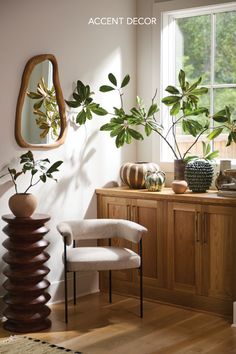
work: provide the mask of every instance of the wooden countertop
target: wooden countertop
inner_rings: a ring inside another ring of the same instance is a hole
[[[211,190],[205,193],[194,193],[190,191],[187,191],[183,194],[175,194],[171,188],[165,188],[160,192],[151,192],[146,189],[131,189],[127,187],[113,187],[109,188],[100,188],[96,189],[96,195],[103,195],[117,197],[137,198],[146,199],[146,198],[156,200],[164,200],[184,202],[200,202],[206,204],[218,204],[232,206],[236,206],[236,198],[225,197],[221,197],[217,196],[217,190]]]

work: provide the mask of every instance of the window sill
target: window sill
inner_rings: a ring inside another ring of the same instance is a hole
[[[161,170],[168,173],[173,173],[174,171],[174,163],[172,162],[160,162],[159,165]],[[214,168],[215,172],[218,172],[219,170],[220,160],[217,160],[215,164],[214,163]],[[232,160],[231,165],[231,169],[236,169],[236,160]]]

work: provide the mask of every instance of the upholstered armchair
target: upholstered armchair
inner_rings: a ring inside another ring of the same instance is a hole
[[[65,298],[65,322],[68,323],[68,299],[67,276],[68,272],[73,272],[74,304],[76,304],[76,272],[92,270],[100,271],[109,270],[109,301],[112,302],[112,270],[116,270],[138,268],[140,276],[140,317],[143,317],[143,298],[142,269],[142,236],[147,232],[146,228],[134,222],[121,219],[85,219],[87,220],[69,221],[62,222],[56,226],[64,241],[64,252],[63,256],[64,264]],[[121,238],[135,243],[139,243],[139,252],[138,254],[128,248],[111,246],[111,238]],[[77,247],[76,241],[91,239],[97,240],[102,239],[109,239],[109,246],[82,247]]]

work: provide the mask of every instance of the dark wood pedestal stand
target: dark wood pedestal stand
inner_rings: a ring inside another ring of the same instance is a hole
[[[1,218],[8,224],[3,228],[3,232],[9,237],[3,242],[3,246],[9,251],[4,254],[3,259],[7,264],[2,273],[8,278],[3,285],[7,292],[3,299],[7,306],[3,314],[8,319],[4,323],[4,328],[9,331],[25,333],[39,331],[51,327],[51,321],[47,318],[50,314],[50,310],[46,305],[50,298],[50,296],[46,291],[50,284],[44,277],[51,271],[43,264],[50,258],[49,254],[44,251],[50,243],[42,237],[50,230],[43,225],[51,218],[47,215],[39,214],[35,214],[31,217],[16,217],[12,215],[5,215]]]

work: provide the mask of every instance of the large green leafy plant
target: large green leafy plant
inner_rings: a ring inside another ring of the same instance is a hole
[[[209,108],[199,105],[200,97],[207,94],[208,90],[206,87],[201,87],[201,77],[193,83],[189,83],[186,78],[184,70],[180,70],[178,77],[179,85],[175,86],[170,85],[166,88],[167,96],[162,99],[162,103],[169,108],[168,120],[170,119],[169,129],[165,131],[163,125],[157,117],[159,109],[156,100],[156,92],[152,100],[150,105],[147,109],[141,98],[137,97],[136,106],[132,107],[127,113],[124,108],[123,96],[124,94],[123,89],[127,86],[130,80],[130,76],[126,75],[119,86],[117,78],[110,72],[108,76],[109,83],[100,87],[100,91],[105,93],[115,91],[120,97],[120,107],[113,107],[113,112],[109,113],[96,103],[96,109],[93,113],[104,115],[109,114],[111,117],[110,121],[102,126],[100,130],[110,132],[110,136],[115,139],[115,143],[117,147],[122,147],[125,143],[130,144],[133,139],[138,140],[143,140],[145,135],[150,136],[153,132],[158,134],[168,145],[176,159],[189,160],[197,157],[191,155],[191,150],[201,137],[206,133],[209,140],[213,139],[224,131],[228,132],[228,140],[227,145],[230,145],[232,141],[236,141],[236,122],[232,120],[230,110],[227,106],[222,110],[210,117]],[[74,101],[66,101],[70,107],[80,107],[76,122],[83,125],[87,119],[92,119],[91,110],[87,107],[93,102],[89,99],[91,95],[90,87],[85,85],[78,81],[77,84],[77,93],[73,94]],[[187,148],[185,152],[181,152],[177,138],[176,130],[179,125],[185,134],[191,135],[193,138],[192,144]],[[203,154],[210,160],[217,156],[217,151],[211,152],[209,144],[203,146]],[[209,133],[210,124],[214,121],[223,124],[216,127]],[[84,92],[87,92],[86,96]]]
[[[30,173],[30,178],[28,186],[22,194],[26,194],[29,190],[40,182],[46,183],[47,179],[53,179],[54,181],[58,181],[53,177],[53,173],[57,172],[59,167],[64,161],[56,161],[51,166],[48,158],[35,160],[32,152],[28,150],[28,152],[20,156],[20,163],[22,167],[20,171],[16,171],[16,169],[8,167],[8,172],[3,174],[0,178],[1,178],[9,174],[14,185],[16,194],[18,193],[18,188],[17,183],[19,176],[24,175],[28,172]]]
[[[159,110],[157,103],[155,103],[156,94],[153,96],[151,105],[147,109],[141,99],[137,97],[137,106],[132,108],[128,114],[118,115],[110,120],[110,122],[102,126],[100,130],[110,131],[111,137],[116,136],[116,147],[122,146],[125,143],[130,143],[132,138],[139,140],[143,140],[143,135],[149,136],[153,132],[157,133],[168,145],[176,159],[185,159],[199,139],[209,128],[210,121],[208,116],[209,112],[207,108],[198,106],[199,97],[207,92],[207,88],[199,86],[202,78],[191,84],[186,81],[185,74],[181,69],[179,76],[179,87],[169,86],[165,90],[170,94],[161,100],[169,109],[171,119],[171,123],[167,132],[164,132],[163,126],[156,117],[156,114]],[[176,129],[177,125],[182,125],[184,133],[192,135],[194,139],[190,147],[182,154],[179,147],[176,135]],[[143,132],[140,132],[140,127],[144,128]],[[205,114],[205,120],[201,116]],[[200,115],[202,119],[197,119]]]

